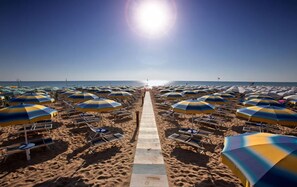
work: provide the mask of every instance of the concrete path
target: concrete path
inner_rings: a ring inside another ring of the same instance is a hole
[[[132,174],[131,178],[130,187],[168,187],[168,181],[160,144],[153,108],[150,93],[147,91],[144,100],[143,110],[141,119],[140,123],[138,139],[134,161]]]

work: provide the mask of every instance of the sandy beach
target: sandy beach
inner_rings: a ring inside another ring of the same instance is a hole
[[[65,107],[64,110],[59,101],[48,106],[58,109],[59,113],[54,119],[53,129],[49,133],[45,132],[38,135],[49,136],[56,142],[50,146],[50,150],[41,148],[31,151],[31,160],[27,161],[24,153],[16,154],[9,156],[5,162],[1,163],[0,172],[0,186],[93,186],[128,186],[129,184],[136,142],[135,137],[136,122],[135,111],[141,111],[141,99],[138,97],[130,111],[133,115],[133,119],[118,121],[114,121],[112,116],[107,113],[102,115],[103,121],[95,125],[105,127],[113,132],[119,132],[124,134],[124,139],[118,142],[96,147],[90,147],[90,144],[87,142],[90,130],[86,125],[74,125],[71,118],[60,117],[65,114]],[[18,142],[24,141],[24,137],[15,134],[14,128],[2,128],[0,132],[1,142],[0,147]]]
[[[128,107],[133,117],[121,120],[115,120],[115,116],[110,113],[94,114],[102,119],[93,126],[106,128],[112,132],[118,132],[124,134],[124,139],[116,142],[94,147],[89,144],[91,129],[86,125],[74,123],[76,116],[67,116],[67,106],[60,100],[46,105],[58,111],[58,115],[53,118],[53,128],[48,132],[44,132],[31,135],[29,138],[50,137],[56,142],[48,148],[41,148],[31,151],[31,160],[27,162],[25,152],[11,155],[1,164],[0,171],[0,186],[126,186],[130,185],[133,164],[137,141],[138,130],[136,124],[136,111],[140,111],[140,120],[142,111],[142,98],[144,91],[139,91],[134,94],[135,100],[131,104],[123,104]],[[179,100],[185,100],[186,97],[175,100],[168,100],[158,97],[161,88],[153,88],[147,92],[151,97],[163,156],[165,163],[169,186],[199,186],[203,187],[212,186],[242,186],[241,182],[221,160],[221,152],[224,145],[224,137],[231,136],[244,133],[243,128],[246,120],[238,119],[235,115],[235,110],[244,106],[238,104],[239,93],[236,98],[229,100],[222,106],[228,108],[223,115],[217,115],[218,109],[212,116],[221,123],[219,127],[212,127],[195,121],[195,120],[204,116],[202,114],[194,115],[194,124],[192,122],[192,115],[177,113],[174,119],[162,116],[172,109],[169,107],[160,107],[160,102],[164,101],[171,104],[175,103]],[[207,131],[211,134],[201,139],[203,149],[196,148],[188,145],[176,142],[168,138],[171,134],[176,133],[182,128],[189,128],[193,126],[196,129]],[[1,140],[0,148],[19,142],[23,142],[24,138],[23,134],[16,134],[16,130],[15,126],[1,128],[0,134]],[[283,127],[282,132],[290,132],[291,129]],[[212,94],[211,90],[206,94]],[[223,107],[217,104],[216,107]]]

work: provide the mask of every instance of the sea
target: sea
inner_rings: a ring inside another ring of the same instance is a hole
[[[297,87],[297,82],[243,82],[221,81],[177,81],[155,80],[145,80],[141,81],[0,81],[0,86],[17,86],[22,87],[24,86],[33,88],[42,87],[56,87],[60,88],[75,87],[80,87],[103,86],[150,86],[148,87],[157,86],[181,86],[185,85],[196,86],[252,86],[250,85],[257,86],[266,86],[289,87]]]

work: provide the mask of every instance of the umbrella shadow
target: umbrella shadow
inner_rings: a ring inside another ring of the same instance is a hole
[[[194,186],[197,187],[211,187],[215,186],[226,187],[235,187],[239,185],[234,184],[234,183],[223,180],[218,179],[212,180],[209,178],[207,179],[195,184]]]
[[[67,151],[68,147],[68,143],[60,140],[56,141],[55,142],[55,143],[49,146],[49,150],[47,147],[37,148],[39,149],[33,149],[29,152],[31,152],[31,160],[27,161],[25,152],[18,153],[8,156],[6,160],[2,163],[0,168],[0,172],[12,172],[20,168],[23,168],[32,165],[38,164],[52,159],[64,152]]]
[[[169,128],[165,130],[165,137],[167,137],[173,134],[174,133],[178,133],[179,129],[180,128]]]
[[[58,177],[53,179],[37,184],[36,184],[32,187],[68,187],[77,186],[86,187],[91,185],[86,184],[81,177]]]
[[[81,158],[85,160],[84,161],[81,167],[88,167],[88,166],[93,164],[102,162],[110,159],[118,153],[120,153],[121,152],[119,147],[115,146],[112,146],[112,147],[99,152],[93,152],[93,151],[89,154],[82,155]]]
[[[188,150],[180,148],[174,148],[172,152],[171,153],[171,157],[175,157],[178,160],[186,164],[190,164],[197,165],[204,167],[206,167],[208,162],[209,162],[209,156],[206,155],[202,153],[202,154]]]
[[[89,148],[91,146],[88,144],[83,145],[85,146],[80,147],[67,155],[66,158],[68,162],[69,163],[70,163],[72,159],[76,157],[79,153],[81,153]]]
[[[232,125],[231,130],[236,132],[240,134],[244,133],[243,132],[243,126],[233,126]]]

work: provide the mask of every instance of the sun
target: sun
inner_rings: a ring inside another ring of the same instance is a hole
[[[172,1],[168,0],[139,0],[131,5],[130,9],[129,18],[130,21],[134,30],[143,35],[151,37],[158,37],[166,34],[173,25],[175,21],[175,10]]]

